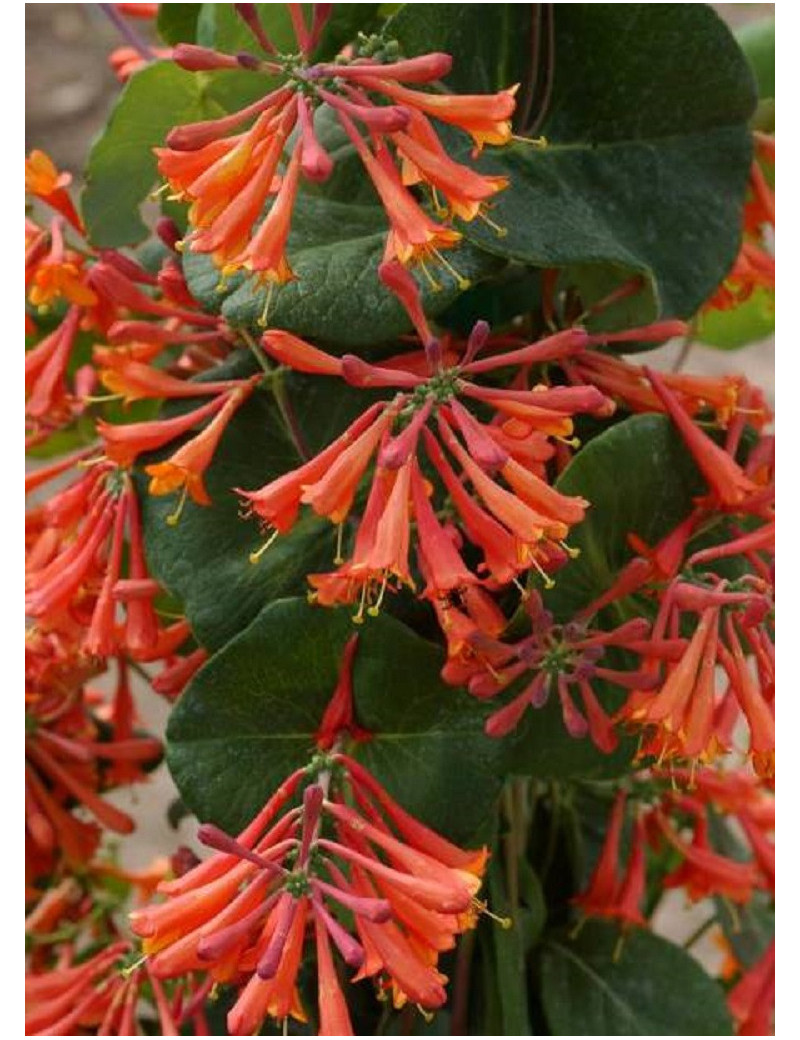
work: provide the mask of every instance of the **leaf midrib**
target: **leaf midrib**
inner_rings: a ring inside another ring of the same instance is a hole
[[[551,941],[548,945],[551,950],[558,951],[571,961],[595,984],[635,1027],[639,1028],[643,1025],[636,1017],[634,1013],[629,1007],[615,992],[602,976],[595,972],[587,962],[559,943]],[[640,1030],[640,1034],[632,1033],[632,1035],[648,1035]]]

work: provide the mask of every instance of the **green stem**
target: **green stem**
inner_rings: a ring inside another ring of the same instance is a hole
[[[463,936],[459,944],[454,975],[452,1009],[450,1035],[457,1036],[463,1036],[467,1035],[469,1000],[471,988],[471,972],[477,933],[473,928]]]

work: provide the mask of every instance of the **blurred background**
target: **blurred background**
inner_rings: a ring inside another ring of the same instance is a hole
[[[26,5],[26,150],[41,148],[49,153],[58,167],[73,172],[77,186],[93,138],[101,129],[120,87],[108,63],[108,53],[125,42],[97,4],[30,3]],[[164,810],[176,793],[164,766],[160,767],[148,785],[113,793],[110,797],[138,819],[137,840],[125,842],[125,862],[128,867],[143,867],[157,855],[170,854],[180,842],[191,844],[194,825],[187,822],[175,833],[164,819]],[[769,401],[774,402],[775,368],[772,338],[734,353],[694,345],[686,367],[693,372],[712,374],[736,371],[763,387]],[[659,930],[679,941],[691,934],[706,912],[701,904],[688,913],[671,898],[666,899],[660,913]],[[733,29],[774,14],[774,3],[712,4]],[[162,733],[170,706],[149,691],[140,679],[135,690],[142,715],[150,731]],[[672,368],[682,345],[673,342],[648,356],[649,363],[657,367]],[[692,951],[715,964],[719,951],[700,943]],[[136,20],[135,30],[147,39],[155,39],[150,21]]]

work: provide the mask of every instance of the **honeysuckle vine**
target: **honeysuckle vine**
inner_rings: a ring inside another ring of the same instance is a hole
[[[381,1035],[435,1030],[465,1036],[628,1032],[769,1034],[774,1006],[775,438],[769,391],[740,375],[689,372],[695,341],[740,337],[755,308],[774,305],[774,138],[740,47],[707,5],[472,5],[456,15],[447,5],[101,4],[123,43],[109,58],[123,92],[88,161],[85,190],[38,145],[26,156],[25,293],[26,584],[25,615],[26,1034],[31,1035]],[[141,790],[165,758],[177,791],[168,817],[185,828],[147,869],[130,869],[140,815],[117,795]],[[659,934],[673,888],[703,920],[683,948]],[[167,732],[148,732],[141,697],[167,701]],[[681,200],[687,183],[700,199],[688,248]],[[688,47],[697,96],[675,102]],[[693,958],[701,937],[712,937],[723,965]],[[156,214],[136,237],[146,191]],[[657,348],[682,341],[674,369]],[[656,187],[639,213],[641,178]]]

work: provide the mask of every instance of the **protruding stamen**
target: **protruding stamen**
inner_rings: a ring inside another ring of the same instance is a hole
[[[258,549],[250,553],[248,559],[251,564],[256,564],[264,553],[268,550],[275,541],[279,535],[279,531],[275,529],[263,545]]]
[[[188,494],[188,483],[185,483],[182,489],[179,501],[175,510],[166,517],[166,522],[169,526],[174,527],[178,524],[187,500]]]
[[[461,291],[465,291],[471,287],[471,281],[460,273],[446,258],[438,249],[432,248],[432,253],[450,275],[453,277]]]

